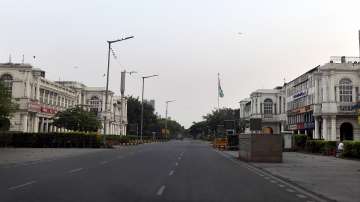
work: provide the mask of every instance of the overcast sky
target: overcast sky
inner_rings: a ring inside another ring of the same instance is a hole
[[[164,117],[166,100],[177,99],[169,108],[169,115],[187,127],[217,106],[217,73],[221,73],[222,85],[225,96],[220,102],[222,107],[237,108],[240,100],[248,96],[253,91],[260,88],[271,88],[293,79],[311,68],[329,61],[329,57],[335,55],[359,56],[358,33],[360,26],[360,0],[293,0],[253,0],[249,1],[237,0],[97,0],[0,0],[0,62],[7,62],[11,53],[13,62],[20,62],[24,53],[26,63],[32,63],[46,71],[49,80],[74,80],[82,82],[88,86],[105,86],[105,78],[107,55],[107,45],[106,41],[133,35],[134,39],[112,45],[118,59],[111,58],[110,88],[119,95],[120,70],[135,70],[140,73],[127,78],[126,95],[141,96],[141,75],[158,74],[161,77],[145,80],[145,99],[156,99],[156,111]],[[32,56],[36,56],[36,61],[32,61]]]

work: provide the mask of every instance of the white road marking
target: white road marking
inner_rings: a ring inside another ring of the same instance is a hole
[[[272,179],[276,180],[280,183],[289,187],[306,196],[316,200],[316,201],[321,202],[325,202],[328,201],[324,199],[307,191],[306,190],[289,183],[277,177],[267,173],[267,172],[261,170],[261,169],[254,166],[250,164],[239,161],[235,159],[228,155],[227,155],[222,152],[217,150],[212,150],[215,152],[216,152],[234,163],[251,171],[258,175],[262,174],[262,175],[271,177]]]
[[[300,194],[296,194],[297,197],[302,198],[308,198],[304,195]]]
[[[99,163],[102,165],[107,164],[109,162],[107,161],[103,161]]]
[[[264,177],[264,179],[269,180],[271,178],[267,177]]]
[[[181,160],[181,157],[178,157],[178,160]]]
[[[73,173],[78,172],[84,169],[82,168],[76,168],[78,169],[74,169],[67,172],[69,173]]]
[[[19,185],[10,187],[10,188],[7,189],[9,190],[14,190],[30,185],[36,183],[36,181],[32,181]]]
[[[277,183],[277,181],[271,180],[269,181],[272,183]]]
[[[291,192],[291,193],[296,192],[292,189],[286,189],[286,191]]]
[[[174,170],[171,170],[169,174],[169,176],[172,176],[174,174]]]
[[[175,166],[178,166],[179,165],[177,161],[175,164]]]
[[[166,187],[164,186],[166,185],[162,185],[157,192],[157,195],[160,196],[162,195]]]
[[[277,186],[281,187],[285,187],[285,185],[280,184]]]

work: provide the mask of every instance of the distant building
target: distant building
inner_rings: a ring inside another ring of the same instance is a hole
[[[103,121],[105,104],[103,100],[105,100],[105,88],[92,88],[80,83],[72,81],[61,81],[55,82],[45,79],[45,71],[34,68],[28,64],[2,63],[0,66],[0,80],[2,80],[11,92],[12,97],[15,102],[19,104],[19,110],[11,117],[10,124],[10,131],[35,132],[63,132],[67,130],[61,128],[57,128],[51,124],[53,116],[58,112],[77,105],[85,106],[97,113],[99,119]],[[109,91],[109,109],[107,116],[109,121],[107,125],[109,134],[126,135],[127,115],[126,99],[121,100],[121,98],[114,96],[113,92]]]
[[[261,119],[261,131],[264,133],[274,134],[273,133],[279,134],[284,128],[286,124],[286,119],[285,110],[284,103],[285,105],[284,93],[281,87],[273,89],[260,89],[255,91],[250,94],[250,98],[240,101],[240,119],[246,121],[247,125],[245,129],[246,132],[251,132],[249,123],[251,119]]]
[[[155,100],[153,99],[150,100],[144,100],[145,102],[146,103],[152,106],[155,111]]]
[[[318,67],[316,67],[289,82],[285,86],[286,92],[287,114],[287,130],[292,131],[296,134],[305,134],[312,138],[315,133],[315,123],[313,114],[314,106],[314,101],[316,89],[315,86],[314,72],[318,71]]]

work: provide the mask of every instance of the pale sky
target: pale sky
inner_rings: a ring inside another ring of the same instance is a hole
[[[217,73],[221,73],[222,85],[225,96],[220,102],[222,107],[237,108],[240,100],[248,96],[253,91],[260,88],[272,88],[283,83],[284,78],[289,81],[317,65],[328,62],[330,56],[344,55],[349,56],[359,56],[358,31],[360,27],[360,0],[253,0],[249,1],[237,0],[63,0],[57,1],[45,0],[0,0],[0,62],[7,62],[11,53],[13,62],[21,62],[22,55],[25,54],[25,61],[43,69],[50,80],[78,80],[89,86],[105,86],[106,79],[102,75],[106,72],[107,58],[107,40],[113,40],[123,37],[134,35],[133,39],[114,44],[113,48],[118,58],[111,58],[110,89],[119,94],[120,70],[135,70],[140,73],[127,78],[126,94],[141,97],[141,75],[159,74],[159,77],[146,80],[145,91],[145,99],[156,99],[156,111],[163,116],[165,112],[165,100],[177,99],[169,107],[169,115],[187,127],[217,106]],[[32,61],[32,56],[36,56],[36,61]]]

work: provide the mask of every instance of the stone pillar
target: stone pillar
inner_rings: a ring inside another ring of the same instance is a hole
[[[46,133],[49,132],[49,123],[48,119],[45,119],[44,117],[45,125],[45,131]]]
[[[319,122],[317,118],[315,116],[315,129],[314,136],[315,134],[315,139],[320,139],[319,128]]]
[[[23,132],[28,132],[28,115],[26,114],[22,114],[21,117],[22,117],[21,124],[23,126],[22,129]]]
[[[44,132],[44,118],[40,117],[38,118],[41,120],[40,131],[38,132],[42,132],[40,133]]]
[[[334,117],[331,117],[331,136],[330,140],[332,141],[336,141],[336,116],[332,116]]]
[[[34,121],[34,128],[33,132],[38,133],[39,131],[39,116],[38,118],[35,114]]]
[[[327,125],[327,117],[323,117],[323,121],[322,124],[323,122],[322,127],[322,135],[324,139],[325,140],[329,140],[328,136],[328,132],[327,128],[328,130]]]

